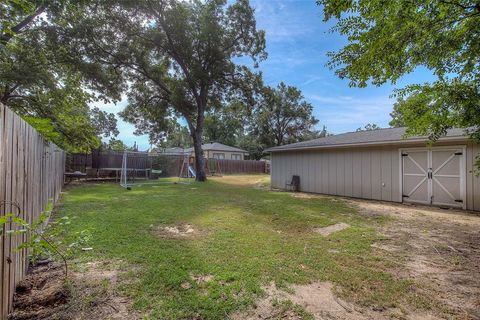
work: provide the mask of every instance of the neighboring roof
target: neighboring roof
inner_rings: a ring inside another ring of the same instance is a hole
[[[168,155],[182,155],[190,152],[186,149],[179,147],[173,147],[171,148],[155,148],[150,152],[155,153],[160,153]]]
[[[367,131],[352,132],[329,136],[322,138],[296,143],[266,149],[265,152],[270,152],[296,150],[303,149],[326,148],[366,145],[417,142],[424,142],[428,141],[428,136],[421,136],[403,137],[406,129],[405,127],[400,127],[398,128],[390,128]],[[467,139],[466,133],[465,129],[459,129],[456,128],[448,130],[446,135],[438,140],[440,141],[452,139],[461,140]]]
[[[204,144],[202,145],[202,149],[205,151],[215,151],[234,152],[248,153],[248,151],[239,148],[233,147],[216,142],[212,142],[214,143],[210,143]],[[186,151],[193,152],[194,148],[188,148],[190,149],[186,149]]]
[[[178,147],[174,147],[170,148],[167,148],[163,149],[163,152],[168,153],[181,152],[182,154],[185,150],[184,148]]]

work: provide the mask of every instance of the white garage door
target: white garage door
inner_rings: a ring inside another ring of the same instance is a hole
[[[401,150],[402,166],[402,193],[403,201],[407,202],[464,208],[465,202],[464,182],[465,180],[465,151],[463,147],[439,147],[428,149],[405,149]]]

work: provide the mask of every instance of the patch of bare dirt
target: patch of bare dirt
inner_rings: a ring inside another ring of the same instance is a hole
[[[91,319],[142,319],[139,315],[132,311],[130,299],[117,295],[115,289],[119,273],[112,262],[96,262],[82,265],[81,271],[70,272],[67,280],[64,276],[64,272],[61,266],[50,265],[32,268],[26,279],[18,284],[14,300],[14,311],[9,315],[9,320],[43,319],[47,320],[62,319],[68,320]]]
[[[290,194],[295,198],[308,199],[315,199],[324,198],[324,196],[316,194],[308,193],[298,192],[294,192]]]
[[[162,226],[158,226],[154,227],[155,234],[163,238],[175,238],[179,239],[184,238],[192,238],[203,234],[197,229],[193,226],[189,224],[184,224],[182,225]]]
[[[70,319],[90,319],[94,317],[98,319],[120,320],[121,319],[141,319],[140,315],[133,311],[131,307],[132,302],[129,298],[118,295],[116,288],[118,280],[123,275],[119,268],[120,261],[99,261],[87,263],[83,266],[83,270],[74,273],[73,277],[74,287],[74,295],[75,301],[72,301],[71,306],[73,317]]]
[[[188,289],[192,288],[192,287],[191,283],[187,282],[185,282],[180,285],[182,289],[188,290]]]
[[[372,246],[381,255],[393,262],[389,271],[403,278],[415,280],[417,291],[427,294],[439,307],[434,308],[439,317],[459,319],[480,319],[480,215],[459,210],[434,208],[421,206],[409,206],[397,204],[359,200],[349,200],[363,215],[382,215],[393,217],[379,227],[379,232],[383,235],[383,239]]]
[[[190,275],[191,279],[198,284],[201,284],[211,282],[209,281],[213,280],[214,275]]]
[[[337,224],[330,225],[326,227],[316,228],[315,227],[314,232],[318,233],[323,236],[325,237],[335,232],[337,232],[346,229],[350,227],[350,225],[345,223],[335,223]]]
[[[286,291],[278,289],[273,283],[264,288],[266,295],[255,304],[254,308],[242,313],[237,313],[232,316],[233,320],[276,319],[286,319],[291,320],[304,319],[296,310],[281,308],[282,302],[289,301],[295,305],[299,306],[315,318],[320,320],[325,319],[337,320],[350,319],[355,320],[378,319],[387,319],[382,313],[360,308],[349,303],[335,296],[333,289],[333,285],[329,282],[316,282],[306,285],[293,285]]]
[[[212,275],[198,275],[190,274],[190,276],[191,282],[185,281],[187,282],[183,282],[180,286],[182,289],[187,290],[192,288],[192,284],[194,281],[197,285],[201,286],[213,280],[214,276]]]
[[[13,304],[14,310],[9,316],[9,320],[45,319],[58,312],[64,309],[66,304],[70,297],[70,291],[67,289],[64,276],[64,270],[62,266],[45,265],[30,269],[30,274],[22,281],[17,286]]]

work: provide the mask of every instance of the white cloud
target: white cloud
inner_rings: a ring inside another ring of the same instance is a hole
[[[294,41],[296,37],[306,35],[313,32],[314,30],[313,26],[309,26],[308,24],[302,23],[302,17],[288,10],[284,10],[288,7],[286,1],[277,0],[275,1],[253,1],[252,5],[255,9],[256,16],[257,18],[258,28],[266,31],[267,42],[287,42]]]
[[[307,76],[305,81],[301,83],[300,82],[300,87],[304,88],[305,87],[314,84],[321,84],[323,88],[324,87],[332,87],[333,85],[331,81],[329,81],[325,76],[309,75],[311,76]]]
[[[270,66],[274,67],[278,67],[282,69],[287,69],[285,68],[291,69],[297,67],[306,63],[309,62],[309,59],[300,54],[295,53],[291,53],[292,56],[283,55],[279,55],[275,57],[268,58],[262,65],[263,68],[267,68]]]
[[[299,85],[302,86],[306,86],[311,84],[317,82],[321,81],[323,85],[324,84],[329,84],[330,82],[324,80],[326,79],[322,76],[311,76],[307,78],[308,79]]]

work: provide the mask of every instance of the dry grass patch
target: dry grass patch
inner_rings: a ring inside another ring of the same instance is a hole
[[[338,223],[324,227],[315,228],[314,231],[315,232],[325,237],[333,233],[346,229],[350,227],[350,225],[342,222],[343,223]]]
[[[117,287],[124,272],[118,269],[120,261],[99,261],[95,262],[87,263],[81,267],[81,271],[75,272],[73,276],[72,299],[68,311],[65,315],[65,319],[107,319],[111,320],[132,319],[132,320],[141,319],[141,316],[132,310],[132,299],[118,294]]]
[[[325,196],[316,194],[309,193],[297,192],[293,192],[291,193],[292,197],[296,198],[305,199],[318,199],[325,198]]]
[[[214,276],[212,275],[192,275],[190,276],[192,280],[192,281],[196,282],[199,285],[205,283],[207,283],[213,280]]]
[[[154,227],[154,233],[158,236],[165,238],[181,239],[192,238],[196,237],[202,234],[201,231],[190,224],[181,224],[183,225],[160,226]]]
[[[115,266],[110,262],[93,262],[76,266],[77,271],[70,272],[68,279],[65,280],[63,266],[53,265],[38,266],[31,269],[26,279],[18,284],[14,300],[14,311],[8,318],[12,320],[43,319],[47,320],[62,319],[66,320],[97,319],[142,319],[139,315],[131,309],[132,302],[129,298],[118,295],[116,288],[121,271],[111,268]]]
[[[225,176],[211,179],[206,183],[193,183],[189,186],[177,184],[138,187],[128,193],[116,185],[74,187],[64,199],[61,214],[76,220],[68,226],[71,235],[86,229],[91,230],[93,250],[79,253],[78,259],[85,261],[106,261],[121,259],[128,265],[142,264],[141,272],[118,277],[120,294],[110,291],[112,279],[101,281],[106,287],[96,285],[86,302],[97,301],[112,292],[112,296],[132,297],[135,309],[149,315],[149,319],[224,319],[245,310],[237,319],[254,317],[259,305],[266,304],[266,311],[260,317],[274,319],[351,318],[355,317],[405,319],[449,318],[468,319],[478,318],[478,279],[472,278],[478,274],[478,232],[480,223],[464,214],[449,220],[452,211],[438,211],[435,215],[428,210],[364,201],[363,207],[348,200],[330,197],[298,198],[289,193],[257,190],[254,185],[262,176],[236,177]],[[347,222],[352,227],[325,237],[312,231],[314,227],[334,225]],[[261,286],[271,282],[287,289],[262,302],[267,290]],[[326,310],[311,304],[310,299],[325,301],[325,295],[335,302]],[[326,281],[332,284],[341,301],[330,295],[332,287],[327,287]],[[256,303],[257,308],[247,309]]]
[[[408,206],[397,204],[356,200],[349,201],[358,208],[360,213],[366,215],[384,215],[392,217],[387,223],[377,230],[384,236],[382,240],[371,245],[377,254],[386,258],[393,262],[388,271],[397,275],[401,278],[415,280],[415,290],[431,297],[431,304],[436,306],[435,314],[443,318],[464,319],[480,319],[480,279],[479,275],[480,257],[480,216],[475,213],[470,213],[458,210],[434,208],[419,206]],[[413,305],[420,303],[417,307],[424,307],[422,302],[411,301]]]
[[[216,176],[210,177],[207,179],[230,185],[238,186],[243,187],[251,187],[261,189],[270,188],[270,176],[263,174],[259,174],[257,175],[236,175]]]
[[[333,320],[348,319],[356,320],[379,319],[386,319],[386,317],[381,313],[358,307],[339,298],[334,293],[334,287],[332,283],[328,282],[314,282],[314,283],[303,285],[292,285],[284,291],[278,288],[272,283],[262,289],[265,291],[265,296],[256,302],[254,307],[244,312],[234,314],[232,317],[234,320],[281,319],[295,320],[306,319],[329,319]]]

